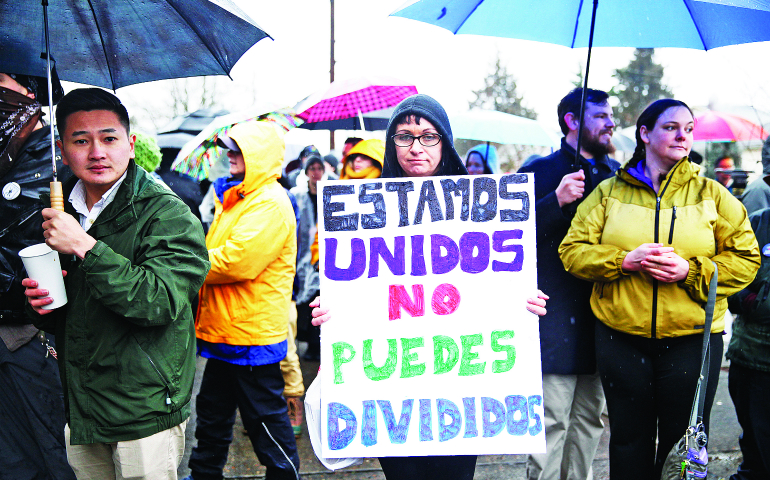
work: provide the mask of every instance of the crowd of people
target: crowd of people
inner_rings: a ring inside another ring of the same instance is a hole
[[[296,436],[301,434],[303,386],[296,341],[307,342],[304,361],[320,361],[319,326],[334,316],[321,302],[318,244],[318,181],[333,180],[499,174],[496,148],[485,143],[469,150],[463,159],[455,149],[451,125],[443,107],[428,95],[411,95],[394,109],[383,140],[350,137],[339,162],[308,145],[294,162],[284,164],[285,141],[270,122],[237,124],[217,140],[228,156],[228,174],[213,181],[204,209],[214,210],[207,233],[188,205],[135,162],[137,138],[130,130],[128,112],[116,96],[98,88],[80,88],[64,94],[54,81],[65,211],[47,208],[47,186],[51,164],[50,133],[44,126],[39,99],[48,95],[44,79],[0,72],[0,115],[12,128],[0,132],[0,177],[3,181],[0,270],[0,479],[177,479],[192,402],[197,406],[196,444],[188,461],[192,480],[222,479],[237,410],[268,479],[301,478]],[[684,102],[666,98],[648,105],[636,123],[636,152],[624,166],[612,159],[614,122],[608,93],[587,89],[584,116],[580,118],[582,89],[570,91],[556,108],[562,133],[561,148],[550,155],[528,160],[518,171],[534,173],[539,296],[527,300],[527,309],[539,316],[546,452],[527,457],[527,479],[590,479],[607,408],[610,426],[610,478],[659,479],[666,455],[686,429],[699,375],[708,285],[718,266],[717,298],[712,327],[704,425],[706,433],[719,375],[727,309],[737,314],[727,355],[731,362],[729,388],[743,432],[740,442],[744,460],[732,480],[770,478],[769,418],[764,404],[770,384],[770,228],[770,138],[763,149],[764,176],[747,187],[743,204],[721,183],[704,177],[690,158],[694,125],[692,111]],[[476,455],[379,457],[387,479],[474,478]],[[49,311],[50,293],[26,275],[17,253],[23,248],[43,241],[59,253],[69,299],[66,306]],[[207,359],[198,396],[192,396],[196,354]]]

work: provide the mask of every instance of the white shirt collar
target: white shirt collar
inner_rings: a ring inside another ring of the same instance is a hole
[[[80,223],[86,232],[96,220],[101,212],[113,201],[120,185],[121,185],[127,174],[127,169],[124,173],[101,198],[101,199],[94,204],[89,212],[86,202],[86,195],[85,184],[79,179],[69,196],[69,200],[75,210],[80,216]]]

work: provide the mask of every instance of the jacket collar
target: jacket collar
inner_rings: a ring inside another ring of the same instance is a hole
[[[701,167],[689,161],[689,157],[684,157],[670,170],[661,183],[662,186],[666,184],[666,189],[675,189],[691,180],[694,177],[698,177]],[[651,187],[647,180],[639,178],[637,173],[634,172],[641,169],[642,160],[636,161],[632,159],[616,172],[618,177],[629,183]]]
[[[570,159],[573,164],[574,162],[576,151],[566,140],[566,137],[562,137],[561,142],[561,150],[563,155]],[[612,171],[610,164],[611,159],[607,154],[600,157],[594,157],[595,165],[608,171]],[[586,168],[590,168],[593,164],[581,154],[579,158],[580,165]]]
[[[89,231],[94,237],[108,235],[121,230],[137,220],[137,215],[133,205],[134,200],[142,191],[142,186],[147,185],[145,175],[139,169],[134,161],[130,159],[126,173],[126,177],[119,187],[114,199],[101,213]],[[64,197],[68,198],[78,179],[74,176],[66,182],[64,189]],[[65,202],[65,210],[77,218],[77,214],[69,202]]]

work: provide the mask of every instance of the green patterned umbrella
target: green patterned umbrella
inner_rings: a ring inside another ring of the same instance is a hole
[[[232,127],[237,124],[258,121],[271,122],[287,131],[302,124],[304,120],[296,116],[293,110],[287,108],[271,111],[273,112],[252,114],[236,113],[225,115],[217,118],[181,149],[171,167],[173,171],[187,175],[199,181],[208,178],[210,169],[214,162],[223,154],[223,149],[217,145],[217,140],[222,134],[227,134]]]

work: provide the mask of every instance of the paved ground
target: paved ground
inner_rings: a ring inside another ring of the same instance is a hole
[[[718,389],[711,416],[711,435],[709,449],[710,459],[709,480],[727,477],[736,471],[741,458],[737,437],[741,431],[727,389],[727,363],[723,362]],[[334,472],[330,472],[318,462],[314,454],[306,430],[297,441],[301,459],[301,473],[304,479],[365,480],[384,480],[377,459],[365,459],[361,465]],[[244,432],[243,427],[238,417],[225,473],[225,479],[264,479],[264,469],[259,463]],[[525,455],[498,455],[479,457],[474,480],[525,479]],[[593,467],[595,480],[605,480],[609,478],[608,452],[609,430],[607,425]],[[179,469],[180,479],[188,475],[187,458],[194,442],[194,412],[187,431],[187,451]],[[310,384],[320,365],[316,362],[303,362],[302,367],[306,386]],[[198,358],[195,395],[196,394],[205,360]]]

